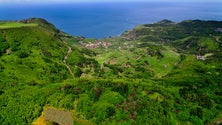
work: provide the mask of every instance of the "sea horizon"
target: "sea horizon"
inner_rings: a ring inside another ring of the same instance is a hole
[[[65,3],[61,4],[57,3],[51,4],[30,4],[26,3],[16,4],[8,4],[0,5],[0,20],[21,20],[29,18],[43,18],[53,24],[58,28],[63,31],[69,34],[77,36],[83,36],[89,38],[103,38],[113,36],[117,36],[124,32],[133,28],[138,25],[154,23],[160,21],[164,19],[170,20],[174,22],[179,22],[185,20],[211,20],[222,21],[222,9],[218,3],[210,2],[211,3],[191,2],[131,2],[127,3],[123,2],[122,3],[116,2],[104,2],[100,3]]]

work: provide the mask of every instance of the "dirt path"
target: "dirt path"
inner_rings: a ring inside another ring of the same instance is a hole
[[[60,125],[73,125],[73,120],[71,112],[62,110],[58,110],[53,108],[49,108],[45,110],[43,116],[46,121],[50,121],[50,122],[59,124]]]
[[[104,67],[104,61],[103,61],[100,66],[100,70],[102,70]]]
[[[67,55],[65,55],[63,61],[65,65],[69,71],[73,78],[74,80],[74,77],[75,79],[74,74],[69,66],[68,64],[67,66],[66,60],[67,60],[69,55],[72,51],[71,47],[67,45],[67,43],[63,41],[63,44],[64,42],[68,49]]]

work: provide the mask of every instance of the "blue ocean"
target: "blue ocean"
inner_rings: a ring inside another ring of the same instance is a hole
[[[78,36],[82,36],[92,38],[101,38],[120,35],[121,33],[134,27],[141,24],[154,23],[164,19],[167,19],[172,21],[177,22],[184,20],[192,19],[211,20],[215,20],[222,21],[222,3],[207,3],[195,2],[191,3],[159,2],[145,2],[143,3],[84,3],[56,4],[4,4],[0,5],[0,20],[17,20],[26,19],[32,17],[36,17],[43,18],[54,24],[58,28],[67,33]]]

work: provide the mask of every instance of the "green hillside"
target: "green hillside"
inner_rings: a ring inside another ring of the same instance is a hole
[[[191,124],[195,125],[208,124],[222,124],[222,65],[221,61],[222,57],[222,22],[214,21],[189,20],[177,23],[165,20],[152,24],[147,24],[138,26],[131,30],[125,32],[120,36],[101,39],[92,39],[68,35],[58,29],[44,19],[32,18],[30,19],[14,22],[0,22],[0,122],[2,125],[15,124],[56,124],[55,121],[50,121],[44,120],[44,113],[47,108],[51,108],[68,111],[72,116],[73,120],[73,124],[81,125],[102,124],[106,125],[113,124],[126,125],[131,124],[146,125],[157,125],[168,124],[173,125],[182,124]],[[62,115],[55,113],[55,117]],[[56,121],[61,121],[59,116]]]

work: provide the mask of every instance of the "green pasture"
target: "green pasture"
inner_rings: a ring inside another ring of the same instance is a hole
[[[27,24],[19,22],[4,22],[0,23],[0,29],[16,28],[25,27],[31,27],[38,26],[38,24],[36,23],[31,23]]]

